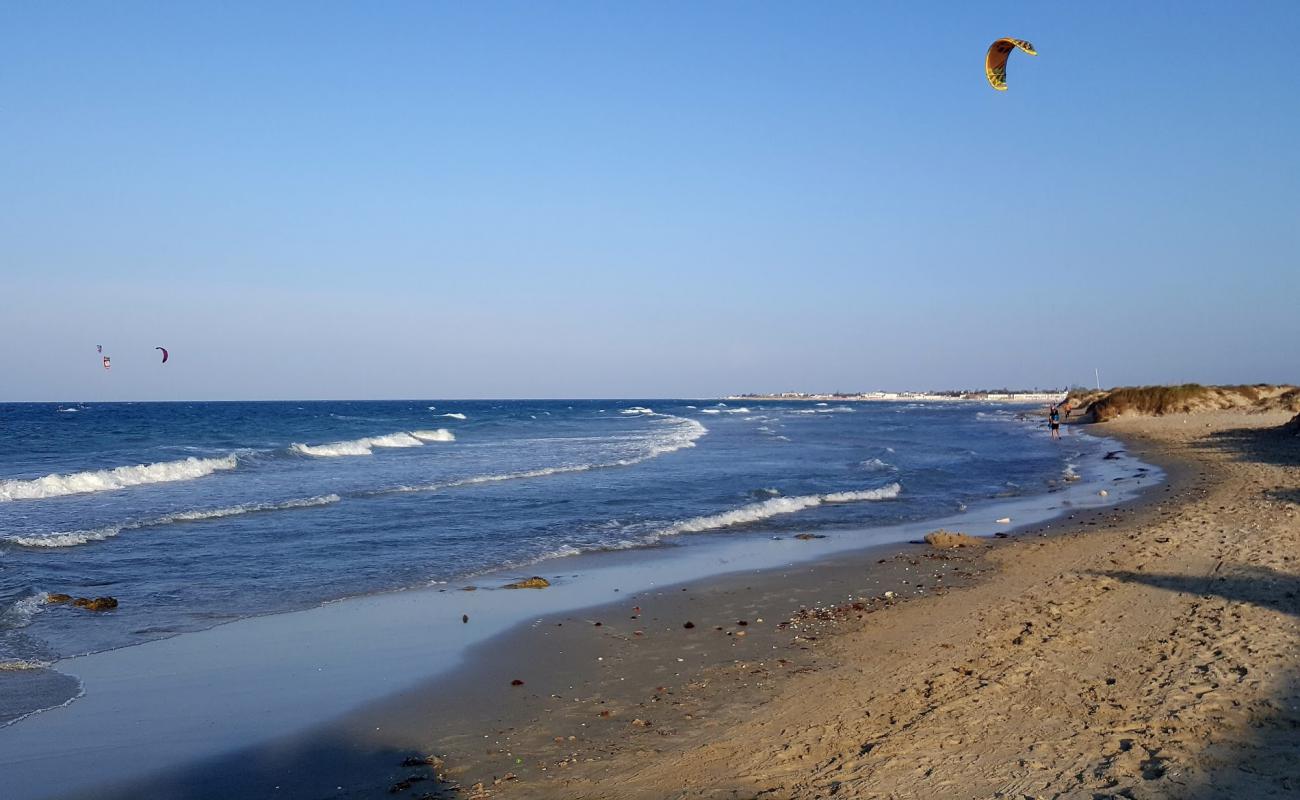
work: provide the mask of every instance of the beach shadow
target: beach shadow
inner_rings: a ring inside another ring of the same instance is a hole
[[[1283,502],[1287,502],[1300,505],[1300,488],[1290,488],[1278,487],[1278,488],[1266,490],[1265,495],[1276,501]]]
[[[1199,784],[1189,786],[1178,796],[1193,800],[1228,798],[1300,796],[1300,721],[1300,670],[1294,664],[1268,699],[1272,713],[1251,720],[1252,738],[1232,751],[1220,750],[1209,764],[1221,759]],[[1300,576],[1264,567],[1228,567],[1232,574],[1197,576],[1119,571],[1107,571],[1092,573],[1125,581],[1203,597],[1217,597],[1264,607],[1300,618]]]
[[[1125,571],[1100,571],[1093,574],[1133,583],[1143,584],[1176,592],[1200,595],[1212,595],[1235,601],[1251,603],[1300,617],[1300,576],[1282,572],[1266,567],[1248,566],[1233,569],[1232,574],[1201,576],[1195,576]]]
[[[459,786],[437,777],[444,768],[426,764],[402,765],[423,759],[426,753],[365,744],[334,734],[321,733],[239,751],[133,781],[75,794],[67,798],[106,800],[139,800],[143,798],[165,798],[169,800],[256,800],[260,799],[323,800],[327,798],[364,798],[393,796],[413,800],[441,800],[465,796]]]
[[[1241,461],[1253,461],[1281,466],[1300,467],[1300,437],[1293,432],[1279,427],[1264,428],[1238,428],[1219,431],[1210,434],[1200,443],[1202,448],[1230,455]]]

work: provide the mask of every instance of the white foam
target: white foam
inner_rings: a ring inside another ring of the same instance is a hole
[[[373,447],[390,448],[401,448],[416,447],[423,446],[421,440],[406,432],[400,432],[371,438],[370,442]]]
[[[4,621],[6,628],[17,628],[24,627],[30,623],[32,619],[43,607],[48,597],[48,592],[38,592],[38,593],[22,598],[13,603],[9,608],[0,613],[0,620]]]
[[[652,415],[656,412],[649,408],[638,406],[633,406],[620,412],[621,414],[628,415]]]
[[[238,457],[230,455],[218,458],[202,458],[190,457],[181,460],[65,474],[51,474],[41,478],[28,480],[14,479],[0,481],[0,502],[19,500],[52,498],[74,494],[116,490],[132,486],[189,480],[207,476],[219,470],[235,469]]]
[[[454,441],[454,435],[443,429],[432,431],[398,432],[383,435],[317,445],[293,443],[291,449],[302,454],[315,457],[335,457],[368,456],[373,454],[373,448],[406,448],[422,446],[426,441]]]
[[[338,442],[313,446],[300,443],[293,443],[290,448],[302,454],[315,457],[331,457],[364,456],[373,455],[369,439]]]
[[[868,471],[876,472],[877,471],[896,471],[896,467],[878,458],[871,458],[864,461],[860,462],[859,466]]]
[[[713,530],[756,522],[779,515],[794,513],[828,503],[840,503],[874,501],[896,498],[901,491],[901,484],[894,483],[877,489],[774,498],[717,514],[698,517],[674,524],[658,532],[655,537]]]
[[[878,489],[830,493],[822,496],[824,503],[841,503],[886,500],[896,498],[901,492],[901,484],[893,483]]]
[[[143,521],[92,529],[23,536],[5,536],[5,540],[22,546],[52,548],[71,547],[112,538],[124,531],[160,526],[177,522],[207,520],[253,513],[322,506],[339,502],[341,498],[336,494],[291,500],[278,503],[252,503],[224,508],[178,512]]]
[[[726,409],[725,413],[736,414],[747,414],[752,413],[750,409],[746,407],[740,407],[738,408],[730,408]]]
[[[445,413],[438,416],[460,420],[466,420],[467,418],[466,414],[455,412]]]
[[[722,411],[717,409],[702,409],[701,413],[714,415],[723,413]]]
[[[435,430],[421,430],[411,431],[412,436],[424,442],[448,442],[455,441],[455,435],[450,431],[446,429],[439,429]]]
[[[561,465],[521,471],[473,476],[448,482],[413,486],[403,486],[384,491],[410,492],[434,491],[465,486],[535,478],[600,469],[633,465],[683,449],[695,447],[695,441],[708,433],[708,429],[697,421],[678,417],[664,416],[663,421],[669,429],[658,437],[649,440],[644,450],[633,456],[607,461]]]
[[[52,662],[18,659],[13,660],[0,660],[0,672],[7,671],[13,671],[36,670],[48,668],[52,665]]]

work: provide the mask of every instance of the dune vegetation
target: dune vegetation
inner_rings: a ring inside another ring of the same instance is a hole
[[[1281,411],[1300,412],[1300,387],[1267,384],[1225,386],[1206,386],[1195,383],[1169,386],[1122,387],[1107,391],[1071,392],[1070,399],[1073,405],[1081,409],[1095,421],[1102,422],[1125,415],[1150,416],[1223,410],[1243,410],[1253,412]]]

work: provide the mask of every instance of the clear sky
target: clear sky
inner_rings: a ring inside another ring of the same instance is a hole
[[[1096,366],[1104,383],[1300,381],[1300,2],[1017,3],[529,2],[240,3],[6,2],[0,5],[0,400],[636,396],[700,396],[737,391],[1040,386],[1091,383]],[[1040,57],[1012,54],[1007,93],[988,87],[981,66],[988,43],[1005,34],[1033,41]],[[99,368],[96,343],[114,358],[111,374]],[[161,367],[154,345],[170,347],[172,362]]]

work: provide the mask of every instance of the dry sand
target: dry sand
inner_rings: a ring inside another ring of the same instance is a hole
[[[689,648],[729,649],[736,658],[684,676],[665,674],[663,692],[638,683],[619,692],[616,680],[601,680],[590,696],[556,697],[489,733],[474,765],[451,770],[465,781],[485,778],[481,795],[530,798],[1113,797],[1296,797],[1300,792],[1300,442],[1264,429],[1285,422],[1285,415],[1214,414],[1114,421],[1103,429],[1174,470],[1165,494],[1136,512],[1114,513],[1055,538],[1017,537],[975,556],[993,571],[969,587],[794,629],[768,630],[762,644],[738,654],[734,636]],[[657,647],[675,654],[686,644],[665,638]],[[575,705],[587,721],[574,735]],[[550,749],[541,744],[551,732],[561,737]],[[440,740],[467,754],[470,744]],[[504,773],[518,759],[515,781]],[[501,779],[494,786],[483,765]]]

